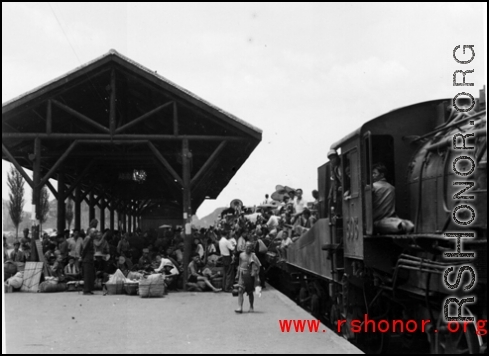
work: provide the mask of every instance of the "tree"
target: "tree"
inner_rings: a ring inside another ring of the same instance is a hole
[[[65,216],[69,231],[71,228],[71,224],[73,220],[74,215],[73,210],[73,202],[70,197],[67,202],[66,207]]]
[[[40,233],[42,230],[42,224],[46,222],[48,218],[48,214],[50,209],[49,202],[49,192],[46,186],[43,186],[40,191],[40,210],[39,208],[40,215],[36,217],[40,222]]]
[[[8,207],[10,216],[16,228],[16,237],[18,240],[18,232],[19,226],[23,219],[24,195],[24,180],[21,174],[11,164],[11,168],[7,178],[7,183],[10,190],[9,197],[9,202]]]

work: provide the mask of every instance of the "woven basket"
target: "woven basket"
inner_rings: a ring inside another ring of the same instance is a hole
[[[7,279],[16,274],[18,270],[17,265],[14,263],[9,261],[4,263],[4,273],[6,278],[4,279]],[[7,276],[8,274],[8,278]]]
[[[126,292],[127,295],[137,295],[139,286],[139,284],[135,283],[124,283],[124,288]]]
[[[107,290],[107,294],[111,295],[124,294],[124,284],[120,283],[116,284],[105,284],[106,290]]]
[[[223,278],[221,277],[217,277],[211,280],[211,284],[216,288],[221,289],[223,284]]]
[[[145,279],[139,281],[139,294],[141,298],[159,297],[163,297],[165,292],[165,286],[163,278],[160,278],[151,280]]]

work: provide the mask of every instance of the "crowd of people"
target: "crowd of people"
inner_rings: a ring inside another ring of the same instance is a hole
[[[279,260],[284,259],[287,247],[291,244],[305,231],[313,225],[316,218],[317,202],[308,204],[302,196],[302,189],[297,189],[286,194],[280,202],[267,198],[259,207],[237,209],[233,208],[225,209],[216,223],[208,228],[192,229],[192,247],[187,272],[187,285],[183,285],[184,234],[181,227],[167,226],[161,229],[143,232],[139,229],[134,233],[128,233],[106,229],[102,231],[97,230],[98,223],[96,219],[92,220],[86,230],[80,229],[69,230],[49,236],[45,233],[41,238],[44,258],[50,274],[61,282],[84,280],[84,293],[93,295],[93,290],[105,283],[112,274],[119,270],[127,276],[131,272],[138,272],[146,274],[162,273],[169,290],[186,289],[193,291],[203,291],[208,290],[230,292],[237,287],[239,292],[250,292],[256,284],[265,289],[266,272],[270,262],[266,255],[275,256]],[[4,257],[5,261],[20,262],[29,261],[32,247],[28,229],[25,229],[23,238],[14,242],[14,250],[8,255],[4,247]],[[247,272],[253,271],[254,277],[251,289]],[[317,197],[316,190],[312,195]]]

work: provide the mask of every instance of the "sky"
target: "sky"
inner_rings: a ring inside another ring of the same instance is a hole
[[[257,3],[207,4],[150,3],[3,3],[2,7],[2,103],[12,99],[114,49],[239,118],[263,130],[263,140],[216,200],[206,200],[196,213],[202,217],[238,198],[247,206],[258,204],[280,184],[304,190],[306,200],[312,200],[311,190],[317,189],[317,168],[326,162],[330,145],[366,122],[389,111],[419,102],[443,98],[452,98],[461,90],[452,85],[453,71],[473,69],[475,73],[467,76],[475,85],[463,89],[478,97],[481,87],[487,84],[487,3],[453,3],[375,4]],[[452,55],[455,45],[474,45],[476,56],[470,65],[463,66],[455,62]],[[9,164],[2,160],[2,198],[8,199],[6,180]],[[31,192],[26,183],[26,201],[30,202]]]

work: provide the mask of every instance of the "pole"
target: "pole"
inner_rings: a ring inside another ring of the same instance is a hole
[[[191,209],[190,164],[191,152],[190,154],[188,140],[184,139],[182,143],[182,152],[183,170],[182,174],[183,178],[183,221],[185,238],[184,239],[184,251],[183,262],[184,268],[183,272],[184,284],[185,291],[188,278],[188,266],[190,259],[192,242],[191,229]]]

